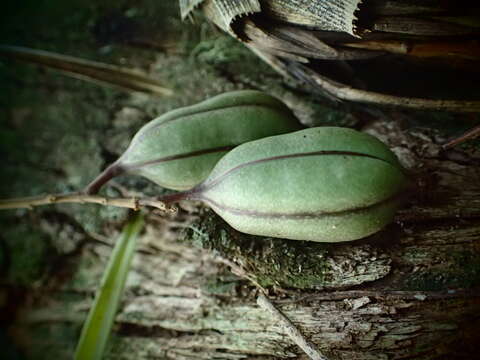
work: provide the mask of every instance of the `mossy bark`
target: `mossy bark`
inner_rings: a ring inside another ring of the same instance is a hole
[[[137,253],[107,358],[116,359],[172,358],[177,359],[279,359],[305,356],[286,334],[275,318],[255,305],[256,289],[250,280],[266,287],[273,301],[329,359],[452,359],[473,358],[480,322],[480,259],[480,187],[473,179],[480,177],[480,167],[471,160],[479,154],[454,151],[441,153],[424,132],[405,132],[393,123],[376,122],[367,130],[387,140],[405,163],[422,165],[423,172],[416,175],[419,183],[429,179],[427,187],[417,189],[390,227],[368,239],[340,244],[326,244],[257,237],[242,234],[232,229],[211,211],[194,211],[190,204],[185,203],[177,218],[168,220],[152,215]],[[30,310],[21,321],[31,335],[47,329],[54,334],[66,328],[79,329],[89,307],[101,273],[101,266],[91,260],[104,264],[109,252],[105,244],[93,243],[87,246],[72,278],[47,296],[49,301]],[[72,347],[34,336],[34,349],[48,348],[51,353],[68,354]],[[178,241],[178,228],[184,228],[184,241]]]

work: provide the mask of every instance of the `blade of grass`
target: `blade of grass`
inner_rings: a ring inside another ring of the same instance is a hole
[[[134,253],[136,241],[138,235],[143,226],[143,216],[137,215],[125,226],[120,237],[116,243],[103,276],[101,284],[82,330],[75,354],[75,360],[101,360],[114,320],[130,266],[131,260]]]
[[[163,87],[156,81],[137,71],[114,65],[102,63],[46,51],[33,49],[29,48],[5,45],[0,45],[0,54],[13,59],[22,61],[61,71],[66,75],[88,81],[120,87],[129,90],[140,91],[162,96],[169,96],[173,94],[171,90]]]

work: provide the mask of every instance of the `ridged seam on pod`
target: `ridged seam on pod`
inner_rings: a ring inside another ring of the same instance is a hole
[[[169,200],[195,199],[204,201],[233,227],[245,233],[299,240],[334,242],[355,240],[375,233],[391,222],[399,203],[398,196],[407,183],[407,178],[395,155],[381,142],[373,136],[344,128],[324,127],[308,129],[289,134],[270,137],[241,145],[230,152],[220,161],[205,182],[188,192],[172,195]]]
[[[139,130],[122,156],[87,187],[85,191],[91,194],[96,193],[102,185],[113,177],[123,173],[129,173],[141,175],[166,188],[178,190],[190,189],[205,180],[218,160],[228,151],[242,143],[269,136],[295,131],[301,128],[297,120],[289,109],[277,99],[262,92],[251,90],[243,90],[222,94],[197,104],[171,111],[145,125]]]

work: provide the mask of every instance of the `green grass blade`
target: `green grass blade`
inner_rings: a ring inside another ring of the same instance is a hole
[[[143,226],[143,217],[137,214],[124,228],[120,237],[117,241],[113,250],[108,264],[103,276],[101,284],[82,330],[75,354],[75,360],[97,360],[101,359],[112,327],[129,269],[134,252],[137,237]]]

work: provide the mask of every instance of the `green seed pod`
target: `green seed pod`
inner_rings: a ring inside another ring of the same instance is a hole
[[[407,183],[407,178],[395,155],[381,142],[373,136],[346,128],[330,127],[321,127],[303,130],[288,134],[269,137],[244,144],[231,151],[220,160],[206,181],[190,191],[173,195],[164,200],[194,199],[202,200],[237,230],[250,234],[290,239],[329,242],[349,241],[365,237],[378,231],[391,222],[399,203],[399,194]]]
[[[90,194],[97,193],[101,186],[113,177],[123,173],[137,174],[145,177],[163,187],[176,190],[187,190],[204,181],[220,158],[236,146],[246,142],[269,136],[295,131],[301,128],[291,111],[277,99],[259,91],[245,90],[225,93],[192,106],[181,108],[167,113],[142,127],[134,137],[125,153],[86,188],[86,192]]]

